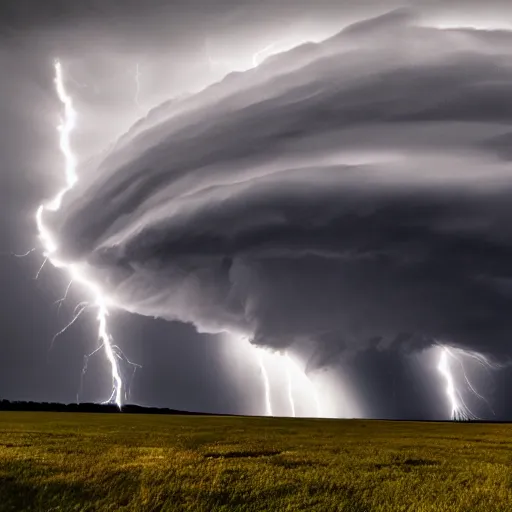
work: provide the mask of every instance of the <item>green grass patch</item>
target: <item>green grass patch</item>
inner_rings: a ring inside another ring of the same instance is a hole
[[[293,511],[392,512],[461,511],[503,512],[512,510],[512,425],[482,424],[432,423],[183,416],[0,412],[0,511],[195,511]]]

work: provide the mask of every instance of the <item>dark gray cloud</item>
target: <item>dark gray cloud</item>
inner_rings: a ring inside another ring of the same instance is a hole
[[[353,26],[319,44],[307,44],[269,59],[257,69],[232,74],[202,92],[162,105],[119,140],[115,148],[66,199],[63,213],[54,223],[66,245],[63,257],[84,262],[90,272],[106,282],[116,304],[129,311],[192,323],[202,332],[228,331],[251,336],[256,343],[280,348],[306,338],[318,343],[314,364],[323,365],[341,351],[373,348],[419,350],[438,340],[499,357],[510,355],[512,287],[510,215],[511,172],[508,152],[512,114],[512,34],[503,31],[443,30],[423,25],[408,11],[397,11]]]

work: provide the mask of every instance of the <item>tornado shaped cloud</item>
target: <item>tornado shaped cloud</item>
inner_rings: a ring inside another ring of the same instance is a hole
[[[318,346],[315,365],[323,365],[343,350],[388,349],[420,350],[438,340],[500,358],[510,354],[512,287],[512,32],[463,29],[441,29],[419,24],[410,13],[399,11],[353,25],[319,44],[308,43],[268,59],[255,69],[234,74],[196,94],[161,105],[125,134],[97,167],[81,169],[81,184],[67,196],[54,226],[65,248],[62,257],[84,263],[118,306],[134,313],[193,323],[202,333],[227,331],[250,337],[255,343],[281,349],[301,339],[313,340]]]

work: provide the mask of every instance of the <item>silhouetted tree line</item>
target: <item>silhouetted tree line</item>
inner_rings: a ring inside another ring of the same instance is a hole
[[[5,399],[0,401],[0,411],[30,411],[53,412],[73,412],[96,413],[120,413],[118,412],[133,414],[156,414],[179,415],[210,415],[207,413],[202,413],[183,411],[165,408],[145,407],[131,404],[123,405],[121,410],[114,404],[81,403],[77,404],[65,404],[49,402],[17,401],[10,401]]]

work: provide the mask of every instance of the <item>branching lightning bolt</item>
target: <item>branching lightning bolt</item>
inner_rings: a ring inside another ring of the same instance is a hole
[[[35,249],[37,248],[33,248],[28,251],[22,254],[20,254],[12,253],[13,256],[17,258],[24,258],[28,256],[37,250]]]
[[[259,366],[263,384],[264,392],[265,414],[272,417],[274,414],[272,405],[270,380],[266,366],[264,357],[272,355],[277,358],[279,363],[283,368],[286,374],[287,386],[287,395],[292,417],[296,417],[296,408],[293,390],[293,385],[292,370],[300,375],[307,384],[315,403],[317,417],[322,417],[322,409],[314,383],[287,352],[277,352],[270,355],[264,348],[253,345],[248,338],[244,338],[251,346]]]
[[[449,348],[445,346],[441,346],[441,353],[438,365],[438,370],[443,376],[446,382],[446,393],[450,402],[451,408],[451,419],[455,421],[465,421],[479,419],[465,404],[460,392],[457,390],[450,366],[450,357],[458,361],[462,364]],[[466,381],[471,389],[475,394],[483,399],[474,389],[467,378],[464,369],[463,370]]]
[[[62,305],[66,300],[70,289],[73,283],[73,282],[71,279],[67,287],[63,296],[54,303],[57,304],[58,304],[57,312],[57,316],[60,312],[60,308],[61,310]]]
[[[321,416],[321,408],[315,386],[302,369],[285,353],[284,355],[276,354],[282,356],[287,379],[287,390],[292,416],[296,416],[295,402],[293,396],[293,390],[291,370],[293,368],[301,374],[307,382],[315,402],[318,416]],[[271,393],[269,377],[265,364],[263,356],[263,349],[252,345],[259,365],[264,387],[265,399],[265,410],[267,415],[272,416],[273,412],[271,401]],[[253,67],[257,67],[263,59],[280,42],[274,41],[252,55],[252,63]],[[234,69],[234,66],[230,66],[228,62],[213,59],[210,54],[208,41],[205,41],[205,48],[206,54],[210,67],[221,65]]]
[[[93,352],[84,356],[84,363],[82,369],[80,380],[80,385],[77,393],[77,397],[76,398],[78,404],[79,402],[79,395],[81,394],[83,387],[83,380],[88,368],[88,362],[90,358],[91,357],[98,352],[103,348],[103,347],[102,343],[100,346],[96,348]]]
[[[449,356],[459,363],[464,379],[469,390],[477,397],[485,403],[489,408],[493,414],[495,414],[493,409],[491,405],[488,400],[477,391],[471,382],[467,374],[462,358],[457,355],[458,352],[463,356],[469,357],[475,360],[486,369],[497,368],[499,367],[491,363],[486,357],[481,354],[466,351],[459,349],[449,349],[445,347]]]
[[[67,325],[54,335],[51,342],[50,349],[53,348],[54,343],[56,339],[67,331],[80,317],[84,312],[87,308],[89,304],[86,303],[82,305],[78,309],[74,314],[71,320]]]
[[[118,359],[126,363],[132,367],[133,371],[129,380],[128,386],[124,386],[124,398],[126,402],[131,394],[131,388],[137,369],[142,367],[141,365],[131,361],[124,353],[118,345],[114,345],[112,348],[115,350],[115,354]]]
[[[61,62],[55,61],[55,77],[54,81],[58,97],[64,107],[64,118],[58,127],[59,135],[60,149],[65,161],[65,185],[56,195],[53,199],[40,205],[36,213],[36,221],[39,239],[43,247],[45,260],[50,262],[55,268],[66,270],[72,281],[81,284],[94,298],[92,303],[97,310],[98,336],[107,358],[111,366],[112,378],[112,393],[108,401],[116,403],[120,409],[122,405],[122,398],[123,384],[115,354],[112,345],[112,338],[108,329],[107,320],[109,312],[107,308],[108,300],[99,286],[87,277],[79,263],[68,263],[61,260],[57,257],[58,245],[56,240],[51,232],[44,222],[44,213],[49,212],[56,212],[60,210],[64,196],[74,187],[78,180],[76,172],[76,159],[71,147],[70,136],[75,127],[77,114],[74,108],[72,99],[65,89]],[[78,316],[85,310],[85,306],[79,310]],[[39,275],[45,263],[37,274]],[[71,320],[71,325],[76,319]],[[69,328],[69,323],[65,330]]]
[[[461,352],[466,356],[471,358],[475,360],[483,367],[488,370],[491,369],[499,369],[503,367],[500,364],[491,362],[488,358],[481,354],[476,352],[472,352],[464,351],[460,349],[455,349]]]
[[[37,273],[36,274],[35,278],[36,280],[40,278],[39,277],[46,264],[48,260],[47,256],[43,261]],[[39,213],[39,210],[38,211]]]

